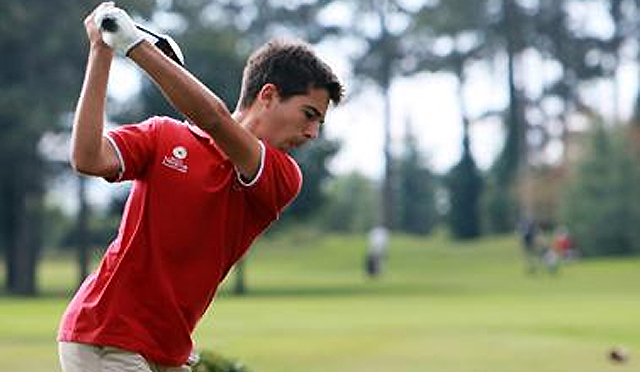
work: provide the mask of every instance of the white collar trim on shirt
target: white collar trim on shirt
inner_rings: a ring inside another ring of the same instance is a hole
[[[239,170],[235,169],[237,176],[237,178],[241,185],[248,187],[255,185],[260,178],[264,168],[266,151],[265,146],[262,140],[259,140],[261,153],[260,156],[260,162],[258,170],[254,178],[249,180],[244,179],[238,171]],[[185,120],[184,124],[196,135],[202,138],[208,139],[210,141],[215,144],[215,142],[210,135],[197,126]]]

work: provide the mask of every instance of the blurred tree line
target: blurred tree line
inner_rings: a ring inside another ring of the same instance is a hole
[[[253,48],[272,37],[300,37],[314,43],[331,45],[351,63],[347,102],[362,91],[374,89],[380,94],[383,118],[362,118],[384,128],[384,173],[380,180],[372,180],[358,173],[337,176],[331,173],[328,165],[342,144],[325,136],[295,153],[305,173],[305,188],[278,226],[310,222],[328,231],[363,232],[379,223],[395,231],[426,235],[444,224],[455,238],[470,239],[486,234],[513,232],[521,218],[536,219],[547,226],[566,225],[587,255],[640,253],[637,225],[640,221],[640,198],[635,186],[640,178],[640,94],[631,119],[609,118],[587,99],[587,91],[593,86],[618,88],[620,67],[639,58],[640,0],[474,0],[409,1],[393,0],[324,0],[293,2],[274,1],[135,0],[123,6],[156,29],[171,34],[182,47],[188,68],[234,109],[243,65]],[[86,179],[78,177],[78,216],[64,214],[57,203],[45,203],[49,185],[57,179],[73,177],[66,159],[71,117],[80,88],[88,48],[81,19],[96,5],[80,1],[51,2],[40,0],[0,3],[0,49],[5,57],[0,63],[0,158],[0,248],[6,267],[6,286],[9,293],[35,294],[37,265],[43,246],[79,246],[82,263],[89,245],[104,246],[115,231],[124,198],[115,196],[106,211],[93,211],[86,199]],[[457,78],[460,122],[441,125],[462,125],[461,160],[444,175],[434,172],[410,122],[401,143],[392,143],[390,90],[397,79],[428,73],[447,73]],[[125,102],[110,100],[109,117],[116,123],[133,122],[152,114],[177,115],[150,81],[143,79],[140,93]],[[509,97],[503,106],[478,113],[469,111],[468,82],[479,65],[501,77],[494,84]],[[503,123],[503,148],[489,169],[479,169],[474,158],[473,126],[492,120]],[[532,61],[536,61],[541,75],[530,76]],[[559,149],[560,156],[549,157],[552,149]],[[594,29],[594,18],[605,25]],[[617,95],[609,97],[617,108]]]

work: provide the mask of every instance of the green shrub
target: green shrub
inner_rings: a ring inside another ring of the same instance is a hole
[[[252,372],[240,362],[226,358],[212,351],[203,351],[200,356],[200,362],[193,368],[193,372]]]
[[[576,171],[566,188],[561,208],[562,218],[582,253],[587,256],[628,255],[640,253],[640,233],[638,229],[640,222],[640,192],[637,186],[640,182],[640,167],[629,150],[629,138],[624,131],[614,130],[598,125],[594,130],[587,148],[589,151],[577,166]]]

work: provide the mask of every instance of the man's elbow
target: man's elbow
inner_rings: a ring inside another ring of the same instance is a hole
[[[96,166],[92,160],[91,162],[91,157],[80,153],[77,151],[72,151],[70,157],[70,164],[73,170],[78,174],[87,175],[91,176],[96,174]]]
[[[111,179],[112,178],[117,177],[121,170],[120,164],[116,158],[112,158],[103,154],[92,153],[80,153],[72,152],[70,159],[70,164],[74,171],[81,175],[92,176]]]
[[[70,158],[70,163],[71,167],[76,173],[86,175],[88,172],[88,165],[79,158],[75,156],[72,154]]]

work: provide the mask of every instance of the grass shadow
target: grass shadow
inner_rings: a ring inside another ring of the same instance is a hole
[[[238,294],[229,286],[223,288],[218,292],[218,297],[233,297],[237,296],[249,298],[291,298],[295,297],[302,298],[327,297],[419,297],[452,294],[460,294],[468,291],[465,287],[453,285],[436,285],[428,283],[405,283],[373,281],[365,283],[312,285],[289,284],[265,286],[261,285],[248,286],[243,294]]]

